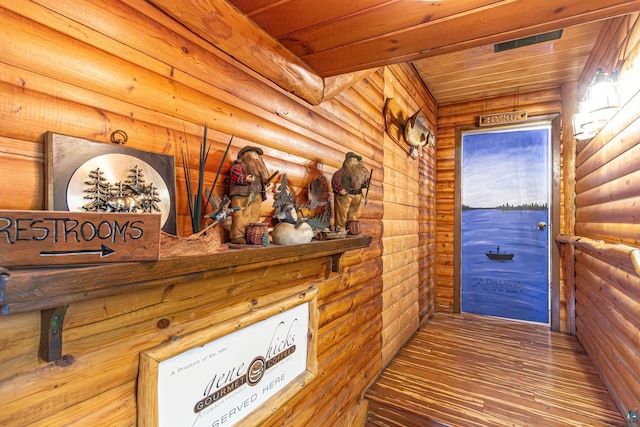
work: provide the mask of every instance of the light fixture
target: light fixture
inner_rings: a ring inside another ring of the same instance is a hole
[[[588,109],[588,113],[597,120],[602,121],[609,121],[619,109],[619,99],[616,85],[617,73],[610,75],[602,72],[602,69],[598,69],[592,81],[587,88],[585,102]]]
[[[578,140],[584,140],[593,138],[597,134],[597,130],[589,129],[589,124],[592,120],[588,113],[584,112],[579,112],[573,115],[573,120],[574,138]]]
[[[611,75],[603,72],[599,67],[594,77],[587,88],[584,98],[579,104],[579,112],[573,115],[574,137],[579,140],[583,140],[593,138],[617,112],[619,108],[619,100],[617,88],[617,71]]]

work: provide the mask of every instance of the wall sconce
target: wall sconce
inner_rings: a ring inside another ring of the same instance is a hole
[[[587,88],[584,98],[579,104],[579,112],[573,115],[574,137],[579,140],[584,140],[592,138],[597,134],[616,113],[619,108],[619,100],[617,88],[617,71],[610,75],[598,68],[594,77]]]
[[[591,125],[593,122],[589,114],[581,111],[573,115],[573,120],[574,138],[578,140],[585,140],[593,138],[597,134],[597,130],[594,130]]]

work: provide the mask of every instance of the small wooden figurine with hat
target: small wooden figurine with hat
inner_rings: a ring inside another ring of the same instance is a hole
[[[352,222],[356,223],[360,215],[360,205],[362,198],[362,190],[368,187],[371,178],[369,170],[363,165],[361,156],[353,152],[348,152],[345,157],[342,167],[335,172],[331,182],[334,195],[334,228],[336,232],[346,232],[347,223]],[[358,233],[352,230],[349,234],[360,234]]]
[[[246,233],[248,225],[259,221],[261,204],[266,197],[265,190],[266,186],[273,177],[270,176],[262,158],[263,152],[262,148],[251,146],[245,146],[240,151],[230,170],[230,187],[231,209],[233,209],[230,236],[231,243],[240,244],[247,244]]]

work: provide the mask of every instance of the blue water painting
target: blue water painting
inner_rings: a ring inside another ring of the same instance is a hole
[[[480,314],[535,322],[548,323],[549,290],[548,285],[548,230],[538,230],[537,223],[542,222],[548,224],[548,213],[547,209],[523,210],[519,209],[509,210],[494,208],[492,209],[466,209],[462,211],[462,243],[461,265],[463,274],[461,279],[462,311]],[[509,258],[504,254],[513,254],[513,259],[507,260],[492,259],[485,254],[494,254],[498,252],[503,256],[493,258]]]
[[[548,228],[538,229],[538,223],[548,224],[548,212],[550,188],[550,124],[537,124],[532,126],[465,133],[462,140],[461,231],[461,301],[462,311],[486,315],[544,323],[548,323],[549,294],[548,253]]]

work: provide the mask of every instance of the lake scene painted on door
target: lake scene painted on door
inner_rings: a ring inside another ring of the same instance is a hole
[[[545,125],[540,127],[464,134],[462,139],[461,222],[461,309],[465,312],[543,323],[549,323],[549,225],[550,127]]]

